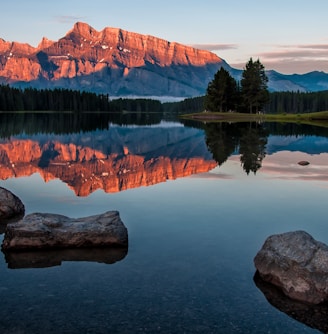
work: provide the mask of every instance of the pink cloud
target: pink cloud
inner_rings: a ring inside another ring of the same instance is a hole
[[[203,50],[214,51],[236,49],[239,47],[235,44],[192,44],[194,45],[190,45],[194,48]]]
[[[267,52],[260,53],[259,56],[266,69],[274,69],[284,73],[304,73],[316,70],[321,71],[328,72],[328,44],[305,44],[303,45],[283,45],[277,46],[277,49]]]

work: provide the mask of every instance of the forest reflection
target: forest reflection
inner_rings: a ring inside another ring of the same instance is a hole
[[[23,133],[31,135],[43,133],[44,134],[67,134],[85,132],[96,130],[105,130],[109,128],[109,124],[112,123],[119,125],[148,125],[159,124],[163,117],[162,113],[129,112],[123,113],[118,113],[114,112],[108,113],[93,112],[87,113],[78,113],[68,112],[56,113],[0,113],[0,138],[7,138],[11,136],[19,135]]]
[[[209,150],[218,164],[221,165],[228,159],[230,155],[239,153],[242,167],[248,175],[252,171],[255,175],[262,165],[262,161],[265,157],[267,140],[269,133],[263,126],[264,125],[255,122],[247,123],[233,123],[222,122],[218,123],[209,123],[204,125],[204,128],[206,136],[206,143]]]

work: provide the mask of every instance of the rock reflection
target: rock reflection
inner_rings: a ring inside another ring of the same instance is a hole
[[[5,258],[8,268],[12,269],[35,268],[43,268],[55,266],[59,266],[66,261],[76,261],[95,262],[107,264],[111,264],[123,260],[128,253],[128,248],[85,248],[81,249],[67,249],[28,251],[9,251],[4,252]]]
[[[259,275],[257,271],[254,277],[255,284],[264,295],[270,304],[276,308],[280,311],[283,312],[292,318],[310,327],[318,330],[324,333],[328,333],[328,304],[311,305],[299,302],[291,299],[284,295],[283,292],[273,285],[264,281]]]

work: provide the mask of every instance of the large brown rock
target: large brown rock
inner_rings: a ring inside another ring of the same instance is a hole
[[[12,224],[8,224],[5,234],[2,246],[3,250],[20,250],[50,248],[61,248],[94,247],[117,246],[128,247],[128,235],[127,230],[120,218],[118,211],[110,211],[103,214],[80,218],[75,219],[60,215],[44,213],[35,213],[25,216],[21,221]]]
[[[268,237],[261,249],[254,258],[254,263],[257,270],[262,279],[281,288],[285,295],[293,299],[308,303],[317,304],[324,302],[328,300],[328,246],[316,240],[310,235],[303,231],[297,231],[274,235]]]
[[[20,199],[18,197],[8,190],[4,188],[0,187],[0,223],[5,222],[16,217],[19,217],[24,215],[25,209],[24,205]]]

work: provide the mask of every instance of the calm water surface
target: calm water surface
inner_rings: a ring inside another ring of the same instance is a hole
[[[0,329],[1,333],[249,333],[315,333],[319,331],[310,327],[312,317],[300,317],[291,304],[283,309],[279,302],[281,296],[268,292],[255,284],[253,259],[267,237],[271,234],[300,229],[305,230],[322,242],[328,243],[328,225],[326,211],[328,195],[328,130],[291,127],[284,128],[261,125],[243,125],[239,128],[232,125],[185,125],[175,122],[143,121],[141,125],[129,125],[100,118],[98,125],[69,119],[63,122],[72,130],[50,131],[54,116],[45,116],[11,121],[8,114],[2,121],[3,134],[0,145],[1,179],[0,185],[14,192],[25,203],[26,213],[49,212],[78,217],[101,213],[110,210],[118,210],[129,232],[129,247],[127,253],[93,250],[77,252],[55,252],[8,255],[0,254]],[[323,316],[317,328],[323,330],[327,316]],[[297,164],[302,160],[310,161],[310,165],[303,167]]]

